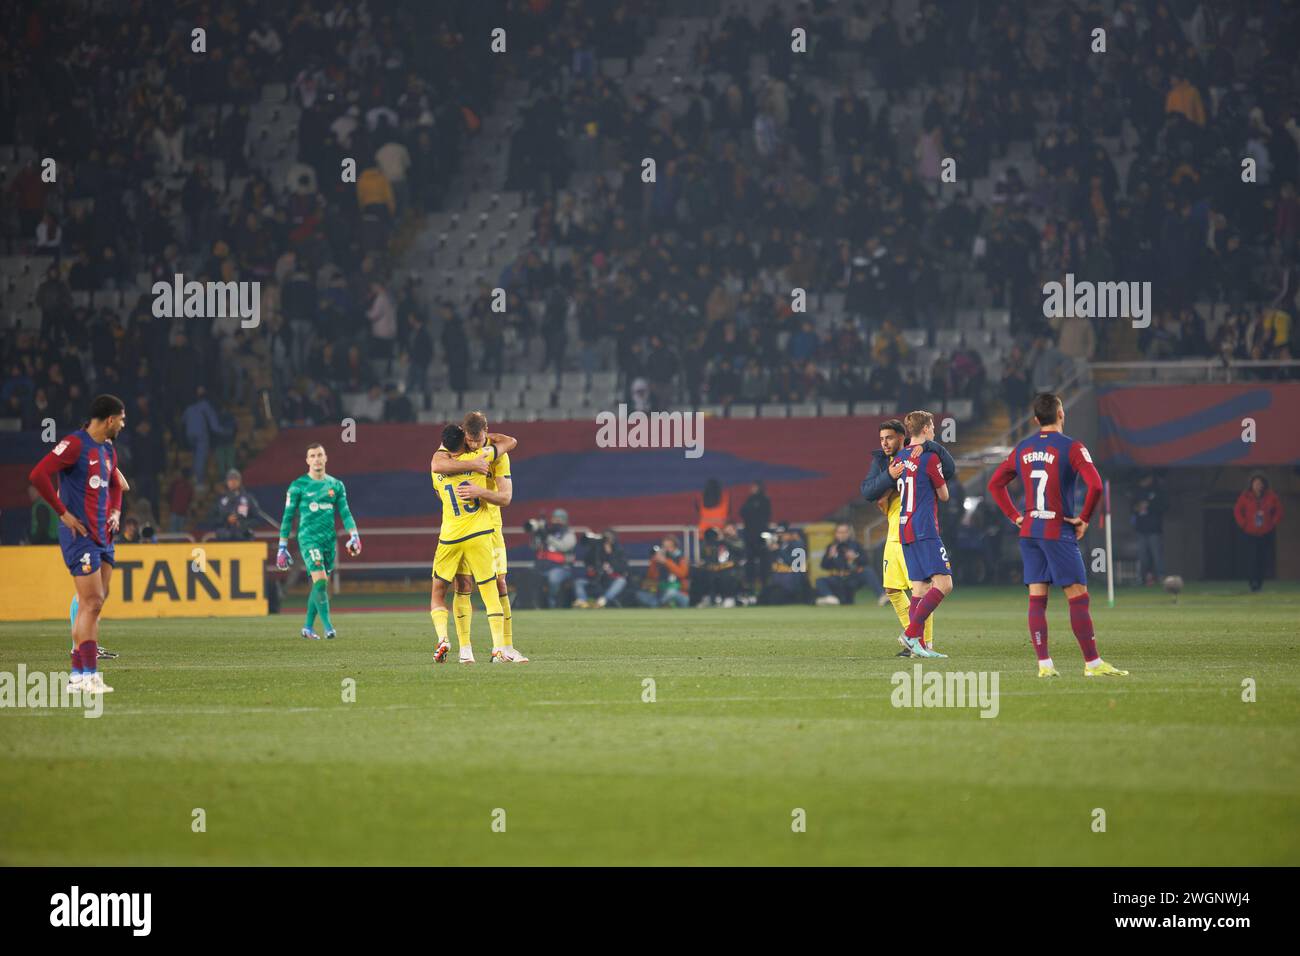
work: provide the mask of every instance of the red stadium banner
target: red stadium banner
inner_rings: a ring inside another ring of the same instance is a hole
[[[869,468],[881,416],[804,419],[705,419],[701,455],[690,458],[683,448],[623,448],[598,446],[598,426],[592,421],[492,422],[489,427],[520,439],[518,451],[512,454],[514,500],[506,523],[517,524],[557,507],[566,508],[572,524],[599,528],[617,524],[695,524],[694,502],[709,478],[717,478],[730,493],[731,517],[735,520],[754,480],[764,480],[777,521],[805,522],[823,519],[858,496],[858,486]],[[439,443],[440,427],[429,425],[362,425],[358,427],[355,443],[342,443],[337,427],[287,429],[244,470],[245,481],[273,513],[290,481],[305,471],[305,449],[311,442],[322,441],[329,457],[328,471],[346,483],[350,502],[362,527],[426,524],[436,529],[440,515],[429,477],[429,459]]]
[[[1300,431],[1294,419],[1300,407],[1300,384],[1243,383],[1226,385],[1138,386],[1098,390],[1099,429],[1098,457],[1109,466],[1256,466],[1300,464]]]

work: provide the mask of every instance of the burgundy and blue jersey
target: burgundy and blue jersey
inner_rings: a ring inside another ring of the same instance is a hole
[[[111,546],[109,515],[120,508],[122,491],[117,469],[117,454],[111,442],[97,443],[84,428],[65,437],[35,466],[28,478],[41,495],[59,515],[69,511],[85,526],[92,540],[102,547]],[[58,487],[53,483],[58,475]]]
[[[1102,482],[1088,451],[1082,443],[1056,431],[1043,431],[1021,441],[995,471],[988,484],[988,490],[1005,515],[1014,522],[1023,513],[1024,519],[1020,526],[1020,537],[1054,540],[1063,538],[1075,540],[1075,530],[1064,519],[1075,517],[1075,498],[1079,480],[1087,486],[1086,499],[1077,516],[1085,522],[1089,521],[1102,493]],[[1024,488],[1023,509],[1017,510],[1006,487],[1018,476]]]
[[[908,544],[923,540],[940,538],[937,491],[945,487],[939,455],[925,450],[916,458],[911,457],[913,447],[904,447],[894,458],[903,463],[904,471],[895,482],[900,495],[899,538],[901,543]]]

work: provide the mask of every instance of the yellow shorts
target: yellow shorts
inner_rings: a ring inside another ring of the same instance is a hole
[[[507,574],[507,552],[504,537],[501,528],[497,528],[492,535],[493,561],[495,575],[501,576]]]
[[[886,589],[897,590],[908,590],[911,585],[900,541],[895,540],[886,542],[883,552],[882,584]]]
[[[435,554],[432,575],[446,582],[451,582],[458,573],[471,575],[476,584],[488,583],[495,578],[494,559],[491,532],[481,532],[451,543],[439,543]]]

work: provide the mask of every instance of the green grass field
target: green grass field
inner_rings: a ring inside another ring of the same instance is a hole
[[[953,656],[926,669],[1000,672],[1000,713],[984,720],[972,709],[895,709],[890,676],[912,664],[895,658],[896,620],[872,603],[842,608],[525,612],[516,615],[517,643],[534,661],[522,666],[488,665],[489,635],[481,609],[474,618],[478,666],[432,665],[430,622],[422,613],[337,614],[338,641],[303,642],[298,616],[231,620],[113,621],[111,601],[102,641],[123,655],[104,669],[115,690],[97,721],[73,711],[0,709],[0,864],[842,864],[895,865],[1038,864],[1189,865],[1300,863],[1300,588],[1274,585],[1257,597],[1227,585],[1196,588],[1175,605],[1162,592],[1124,592],[1118,609],[1094,608],[1102,654],[1133,673],[1125,680],[1086,680],[1059,591],[1049,605],[1052,653],[1063,676],[1053,683],[1036,679],[1021,589],[959,591],[939,610],[937,644]],[[66,668],[67,624],[0,624],[0,671]],[[356,679],[356,703],[342,702],[343,679]],[[1257,702],[1242,702],[1244,678],[1257,681]],[[806,833],[791,832],[794,808],[806,811]],[[206,812],[206,833],[191,832],[193,809]],[[1106,832],[1092,832],[1094,807],[1106,811]],[[655,680],[656,702],[642,702],[645,678]],[[505,810],[505,833],[491,829],[496,808]]]

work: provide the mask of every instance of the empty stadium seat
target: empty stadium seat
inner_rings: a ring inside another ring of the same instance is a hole
[[[973,415],[973,402],[969,399],[961,398],[959,399],[952,399],[947,402],[945,412],[950,415],[959,422],[965,422],[970,420]]]

